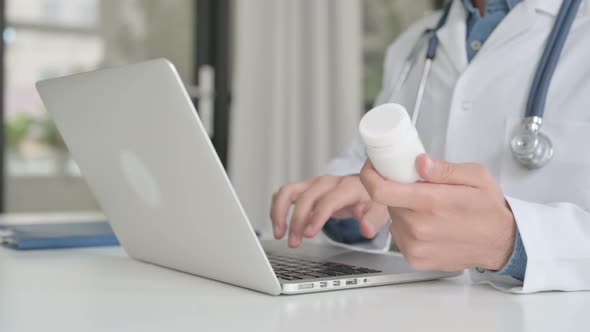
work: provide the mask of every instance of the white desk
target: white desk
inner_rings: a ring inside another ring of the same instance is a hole
[[[469,285],[466,276],[447,280],[293,296],[271,296],[142,263],[129,259],[121,248],[110,248],[20,252],[0,248],[0,332],[22,331],[55,332],[82,331],[274,331],[352,331],[356,332],[381,331],[536,331],[590,331],[590,292],[572,293],[547,293],[528,295],[505,294],[485,286]]]

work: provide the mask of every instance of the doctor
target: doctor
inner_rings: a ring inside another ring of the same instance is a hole
[[[288,235],[290,247],[298,247],[304,239],[326,232],[330,238],[349,243],[365,239],[377,249],[388,250],[391,237],[409,263],[418,269],[456,270],[471,269],[473,281],[489,283],[502,290],[525,293],[552,290],[590,290],[590,129],[590,0],[584,0],[572,17],[572,24],[549,82],[542,117],[542,133],[552,141],[553,158],[543,167],[532,169],[525,167],[514,158],[510,144],[515,134],[522,130],[529,97],[552,31],[560,16],[563,0],[454,0],[446,11],[436,13],[417,22],[399,37],[387,50],[382,91],[376,103],[396,102],[413,111],[425,66],[425,47],[420,50],[406,80],[398,87],[408,56],[426,29],[441,25],[437,31],[438,49],[427,78],[416,126],[428,153],[417,158],[416,167],[424,182],[412,184],[400,184],[384,180],[368,162],[360,138],[356,138],[346,152],[329,163],[326,175],[282,186],[273,196],[271,215],[276,239]],[[291,205],[293,212],[289,225],[286,219]],[[352,217],[356,222],[336,220]]]

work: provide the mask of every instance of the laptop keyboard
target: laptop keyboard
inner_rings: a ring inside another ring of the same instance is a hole
[[[331,277],[379,273],[383,271],[343,264],[330,262],[319,262],[300,258],[290,257],[267,253],[267,256],[277,277],[284,280],[294,280],[309,279]]]

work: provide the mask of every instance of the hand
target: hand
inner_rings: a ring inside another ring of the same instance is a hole
[[[302,236],[310,238],[318,234],[330,217],[337,218],[356,218],[359,222],[362,235],[368,238],[373,238],[377,232],[387,221],[389,217],[385,206],[373,202],[362,185],[359,176],[331,176],[327,175],[313,178],[300,182],[288,184],[281,187],[279,191],[273,194],[270,216],[272,220],[275,239],[282,239],[287,231],[286,218],[291,205],[295,205],[289,228],[289,239],[288,243],[291,248],[297,248],[302,242]]]
[[[482,165],[473,163],[453,164],[422,154],[416,160],[417,171],[425,181],[409,184],[388,181],[379,175],[370,162],[366,163],[361,172],[362,182],[374,201],[387,206],[392,220],[391,233],[397,245],[410,265],[417,269],[428,270],[456,271],[477,267],[493,270],[499,270],[506,264],[513,250],[516,227],[514,217],[501,190],[488,170]]]

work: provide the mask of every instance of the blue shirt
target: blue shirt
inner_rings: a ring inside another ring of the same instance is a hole
[[[512,8],[523,0],[486,0],[486,10],[484,16],[482,17],[478,8],[474,6],[472,0],[462,0],[468,14],[466,23],[467,27],[466,43],[467,55],[469,62],[474,57],[494,30],[507,15]]]
[[[498,25],[507,15],[512,8],[523,0],[487,0],[485,14],[481,16],[479,9],[474,6],[471,0],[462,0],[467,12],[466,47],[467,57],[470,62],[473,59],[491,34]],[[323,231],[329,237],[334,240],[342,243],[353,244],[368,240],[361,235],[360,230],[356,221],[352,219],[346,219],[344,220],[329,220],[324,227]],[[508,275],[520,280],[524,280],[525,271],[527,262],[527,256],[518,230],[517,228],[513,252],[508,262],[497,274]]]

